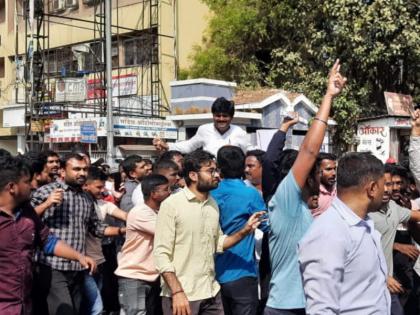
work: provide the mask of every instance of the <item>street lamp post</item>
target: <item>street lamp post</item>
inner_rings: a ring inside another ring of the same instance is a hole
[[[114,146],[113,119],[112,104],[112,56],[111,52],[112,42],[112,31],[111,27],[112,23],[112,0],[105,0],[105,45],[106,67],[106,73],[107,107],[107,151],[106,160],[108,164],[112,167],[114,164],[115,151]]]

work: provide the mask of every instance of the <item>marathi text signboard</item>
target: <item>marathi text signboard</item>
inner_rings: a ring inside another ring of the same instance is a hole
[[[177,139],[177,128],[173,122],[161,119],[143,118],[114,117],[114,136],[119,137],[146,138],[153,138],[157,136],[162,138],[171,139]],[[88,123],[96,125],[96,131],[97,137],[106,137],[106,117],[94,117],[90,118],[68,119],[57,120],[53,120],[50,130],[50,134],[51,142],[63,143],[68,142],[77,142],[81,141],[81,125]]]
[[[410,111],[414,110],[413,109],[413,100],[411,96],[407,95],[389,92],[384,92],[385,100],[387,108],[388,113],[389,115],[400,116],[410,116]]]
[[[56,87],[55,98],[56,102],[65,102],[69,101],[74,102],[82,102],[86,100],[87,88],[86,80],[83,78],[63,78],[65,79],[60,79],[56,81]]]
[[[137,75],[127,74],[128,75],[112,76],[112,96],[115,97],[133,95],[137,95]],[[102,80],[98,79],[89,79],[88,82],[87,94],[87,98],[90,99],[101,98],[106,96],[106,89],[104,84]]]
[[[97,143],[97,139],[96,122],[85,122],[80,125],[80,142],[83,143],[87,143],[91,144],[93,143]]]
[[[72,142],[79,142],[81,138],[81,133],[80,135],[81,128],[80,126],[84,123],[96,123],[96,128],[97,136],[106,136],[106,126],[105,128],[106,118],[104,117],[94,117],[90,118],[68,119],[57,120],[53,120],[50,127],[50,136],[51,142],[61,143]]]
[[[357,152],[372,152],[372,154],[382,161],[385,162],[389,156],[390,152],[390,127],[386,126],[375,125],[372,122],[364,124],[359,124],[357,134],[359,138],[359,143],[357,147]]]
[[[114,117],[114,132],[115,136],[120,137],[148,138],[159,137],[169,139],[177,139],[177,129],[175,125],[170,121],[161,119],[133,118],[118,117]]]

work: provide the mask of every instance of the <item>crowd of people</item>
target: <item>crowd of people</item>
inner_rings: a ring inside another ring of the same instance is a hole
[[[371,314],[420,315],[420,246],[420,195],[417,186],[420,182],[420,110],[413,111],[408,167],[391,162],[384,164],[370,153],[349,152],[338,158],[333,154],[320,152],[334,98],[341,93],[346,83],[337,60],[330,72],[326,92],[299,150],[284,149],[287,132],[300,121],[297,113],[290,113],[273,136],[266,152],[252,148],[247,140],[245,131],[231,123],[234,113],[234,103],[219,97],[212,106],[213,122],[199,127],[196,135],[189,140],[171,144],[157,138],[152,141],[160,155],[155,161],[132,155],[125,158],[115,169],[99,161],[92,162],[88,153],[77,145],[70,153],[60,155],[54,151],[30,152],[16,156],[0,149],[0,315],[74,315],[79,314],[172,315],[227,315]]]

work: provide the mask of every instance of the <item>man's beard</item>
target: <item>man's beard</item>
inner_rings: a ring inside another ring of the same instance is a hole
[[[200,175],[199,178],[197,185],[197,190],[204,193],[207,192],[208,192],[218,187],[218,182],[212,183],[214,182],[206,182],[200,178]]]

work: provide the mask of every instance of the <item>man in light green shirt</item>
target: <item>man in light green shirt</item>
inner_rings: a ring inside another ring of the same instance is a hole
[[[223,235],[219,223],[219,209],[214,199],[209,195],[209,191],[217,187],[220,180],[219,175],[213,155],[205,151],[197,150],[186,156],[184,162],[184,171],[187,187],[166,199],[161,205],[157,221],[154,248],[155,263],[164,280],[162,287],[162,298],[163,311],[165,315],[180,314],[212,314],[223,314],[223,307],[220,296],[220,287],[215,278],[214,255],[234,245],[256,229],[260,223],[260,219],[264,212],[259,212],[252,215],[245,226],[237,232],[229,236]]]

